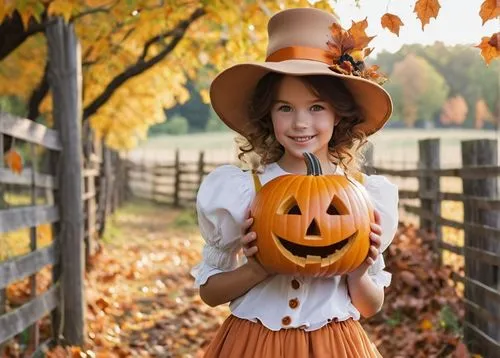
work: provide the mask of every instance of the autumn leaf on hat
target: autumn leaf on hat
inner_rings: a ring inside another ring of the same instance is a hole
[[[335,72],[345,75],[352,75],[371,80],[379,84],[385,82],[386,78],[377,72],[379,66],[372,66],[366,70],[364,60],[374,49],[366,47],[375,36],[368,36],[365,31],[368,25],[367,19],[357,22],[353,21],[350,30],[344,30],[338,23],[334,23],[330,28],[331,32],[331,40],[327,42],[333,62],[330,68]]]

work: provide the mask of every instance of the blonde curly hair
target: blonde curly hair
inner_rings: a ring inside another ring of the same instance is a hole
[[[298,76],[317,97],[327,102],[333,107],[335,114],[340,120],[336,126],[328,145],[330,158],[332,162],[338,165],[348,174],[355,174],[360,171],[360,167],[364,159],[361,149],[367,142],[365,133],[359,127],[364,120],[361,110],[342,80],[331,76],[318,75]],[[264,76],[257,85],[249,107],[249,121],[245,138],[240,138],[236,141],[240,151],[238,158],[256,171],[262,166],[278,161],[284,153],[284,148],[277,140],[275,136],[271,116],[271,109],[280,83],[286,75],[272,72]]]

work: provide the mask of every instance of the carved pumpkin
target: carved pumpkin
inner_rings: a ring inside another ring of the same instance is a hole
[[[277,273],[325,277],[344,274],[353,271],[366,259],[369,249],[370,222],[374,221],[373,207],[362,184],[343,175],[322,175],[320,162],[313,154],[305,153],[307,168],[307,175],[285,175],[277,177],[264,185],[259,191],[251,206],[251,214],[254,219],[252,230],[256,232],[258,249],[257,258],[264,266]]]

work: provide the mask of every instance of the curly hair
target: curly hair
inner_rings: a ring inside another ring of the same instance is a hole
[[[367,142],[365,133],[359,127],[364,120],[361,110],[342,80],[331,76],[321,75],[310,75],[299,77],[317,97],[327,102],[333,107],[336,117],[340,119],[334,130],[328,145],[330,160],[340,166],[346,173],[353,174],[359,171],[364,158],[360,150]],[[244,140],[237,141],[240,151],[238,158],[243,162],[251,164],[254,171],[257,167],[278,161],[284,153],[284,148],[277,140],[275,136],[271,116],[271,109],[280,84],[285,75],[271,72],[264,76],[257,85],[249,106],[249,122]],[[259,156],[258,163],[251,160],[251,152]]]

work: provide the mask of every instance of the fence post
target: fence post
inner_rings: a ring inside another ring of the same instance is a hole
[[[421,199],[421,206],[423,210],[431,212],[434,217],[441,217],[441,202],[439,198],[440,186],[440,177],[436,175],[432,176],[422,176],[418,177],[419,194],[420,198],[431,195],[432,199]],[[430,139],[419,140],[419,169],[440,169],[440,140],[436,138]],[[439,263],[441,263],[442,252],[441,247],[442,238],[441,229],[436,220],[420,218],[420,227],[427,232],[435,235],[434,246],[435,253],[437,254]]]
[[[7,306],[7,299],[6,288],[0,288],[0,317],[6,312]],[[0,168],[4,167],[4,137],[2,133],[0,133]],[[0,210],[4,208],[5,204],[4,199],[3,188],[3,184],[0,184]],[[0,357],[4,357],[5,345],[0,342]]]
[[[179,199],[180,179],[180,158],[179,151],[180,150],[176,149],[175,156],[175,167],[174,192],[174,206],[177,207],[179,206]]]
[[[47,27],[46,33],[50,66],[49,71],[49,81],[53,95],[54,123],[59,132],[62,145],[62,152],[58,175],[60,199],[58,203],[61,225],[59,238],[61,246],[61,259],[62,271],[60,280],[63,292],[63,313],[64,321],[63,334],[68,344],[82,346],[85,342],[84,264],[83,231],[81,123],[82,108],[81,101],[81,64],[79,44],[72,24],[66,24],[61,17],[56,17]]]
[[[200,187],[203,180],[204,172],[204,157],[205,153],[202,149],[199,153],[198,166],[198,176],[199,174],[198,181],[198,188]]]
[[[31,205],[36,206],[37,193],[36,182],[37,165],[35,148],[34,144],[30,143],[29,148],[30,146],[31,167],[32,171],[31,176],[31,189],[30,187]],[[38,326],[38,320],[30,327],[30,337],[28,347],[29,351],[34,352],[39,343],[39,338],[40,338]],[[37,250],[37,227],[30,227],[30,249],[32,252]],[[35,272],[30,278],[30,295],[32,299],[35,299],[37,295],[37,275]]]
[[[469,255],[469,247],[482,249],[494,253],[500,253],[500,245],[497,238],[491,236],[476,234],[465,228],[464,233],[464,240],[465,276],[469,278],[480,282],[496,290],[500,289],[499,275],[500,271],[498,267],[475,259]],[[481,342],[476,340],[477,336],[469,325],[475,326],[492,338],[500,343],[500,324],[494,320],[488,322],[472,313],[466,304],[464,332],[465,340],[472,352],[481,354],[486,357],[500,357],[500,351]],[[497,140],[478,140],[462,141],[461,146],[463,167],[472,167],[480,165],[498,165],[497,146]],[[491,198],[498,198],[498,177],[493,177],[481,179],[462,179],[464,195]],[[464,203],[464,222],[493,227],[500,227],[500,216],[498,212],[479,209],[468,203]],[[475,287],[465,282],[465,299],[478,305],[496,317],[500,317],[500,304],[495,300],[487,299],[482,291],[476,291]]]

